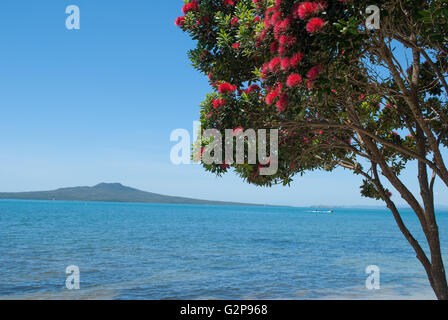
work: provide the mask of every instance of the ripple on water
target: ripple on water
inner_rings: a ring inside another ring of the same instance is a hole
[[[305,209],[196,206],[97,203],[87,204],[60,202],[0,201],[0,298],[29,299],[344,299],[429,298],[434,298],[424,273],[406,241],[402,237],[387,211],[337,210],[336,215],[309,215]],[[382,289],[376,293],[363,288],[366,279],[365,268],[373,264],[381,267]],[[81,291],[69,291],[65,289],[65,268],[70,265],[78,265],[81,272]],[[443,248],[448,248],[448,213],[441,213],[439,219]],[[405,211],[406,221],[412,230],[419,230],[417,220]],[[422,239],[422,234],[417,232],[417,238]]]

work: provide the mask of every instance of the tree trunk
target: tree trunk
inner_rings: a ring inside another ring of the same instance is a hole
[[[436,224],[430,227],[431,233],[431,240],[429,244],[431,253],[431,267],[430,271],[432,280],[433,280],[431,284],[436,295],[439,300],[448,300],[448,285],[444,265],[441,251],[438,228]]]
[[[425,170],[420,170],[420,180],[422,188],[422,194],[425,204],[425,216],[420,221],[430,249],[431,257],[431,262],[428,258],[426,254],[416,239],[412,235],[405,225],[397,208],[392,200],[388,197],[380,179],[377,169],[377,164],[373,162],[372,170],[375,177],[371,180],[386,203],[392,213],[399,228],[402,233],[414,249],[418,259],[423,266],[427,274],[431,286],[438,300],[448,300],[448,286],[441,250],[439,232],[436,220],[434,205],[434,199],[432,195],[432,188],[426,189],[423,179]]]
[[[446,276],[444,268],[442,262],[442,266],[438,265],[439,266],[433,265],[432,264],[431,272],[433,280],[433,284],[432,286],[434,291],[436,295],[439,300],[448,300],[448,288]]]

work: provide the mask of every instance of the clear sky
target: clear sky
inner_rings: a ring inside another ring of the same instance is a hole
[[[292,205],[301,206],[323,204],[339,205],[382,204],[374,201],[363,199],[359,194],[360,178],[342,170],[332,173],[315,172],[296,179],[292,186],[267,189],[248,185],[232,174],[220,179],[196,166],[174,166],[170,161],[170,133],[177,128],[192,129],[192,122],[198,119],[199,103],[210,90],[207,79],[192,68],[185,53],[194,44],[172,23],[180,13],[182,0],[157,1],[139,0],[117,1],[95,0],[47,0],[43,1],[23,0],[1,0],[0,8],[0,192],[46,190],[69,186],[94,185],[100,182],[117,182],[151,192],[206,199]],[[78,5],[81,12],[81,29],[69,31],[65,26],[66,15],[65,8],[69,5]],[[436,203],[448,205],[448,192],[439,185]],[[410,175],[404,180],[415,188],[417,179]]]

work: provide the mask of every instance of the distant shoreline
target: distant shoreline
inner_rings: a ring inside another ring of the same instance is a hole
[[[0,202],[14,201],[45,202],[55,202],[60,203],[64,202],[71,203],[76,203],[113,204],[135,204],[158,205],[176,205],[183,206],[187,205],[198,206],[218,206],[241,207],[248,207],[257,208],[255,207],[264,208],[262,207],[271,208],[290,208],[305,209],[309,207],[300,207],[277,205],[248,204],[244,203],[236,203],[228,202],[230,203],[222,202],[223,203],[211,201],[210,200],[211,204],[205,203],[168,203],[146,202],[115,201],[95,200],[73,200],[51,199],[33,199],[11,198],[0,198]]]
[[[217,205],[232,206],[246,206],[265,207],[271,205],[220,201],[203,200],[191,198],[164,195],[148,192],[125,186],[119,183],[101,183],[92,187],[87,186],[64,188],[48,191],[23,192],[11,193],[0,193],[0,199],[9,200],[25,200],[48,201],[70,201],[93,202],[133,203],[173,204]]]

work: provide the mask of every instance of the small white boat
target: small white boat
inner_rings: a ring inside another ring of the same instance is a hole
[[[319,210],[315,210],[313,211],[306,211],[309,213],[334,213],[334,210],[323,211]]]

